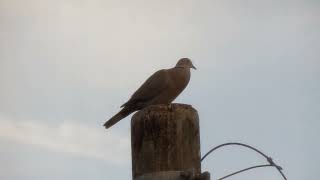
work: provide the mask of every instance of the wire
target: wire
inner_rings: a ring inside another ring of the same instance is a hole
[[[233,142],[229,142],[231,143],[225,143],[217,146],[213,148],[208,152],[201,158],[201,162],[210,154],[214,151],[220,148],[225,146],[236,145],[246,147],[255,151],[263,156],[267,159],[269,158],[268,156],[257,149],[249,145],[241,143]]]
[[[266,164],[264,165],[260,165],[254,166],[240,170],[230,174],[216,180],[222,180],[237,174],[247,171],[253,169],[265,167],[271,167],[274,165]]]
[[[282,176],[284,180],[288,180],[282,171],[282,167],[281,167],[274,163],[273,159],[265,154],[261,151],[249,145],[242,143],[235,142],[231,142],[229,143],[225,143],[217,146],[213,148],[202,157],[200,162],[201,162],[209,155],[214,151],[225,146],[229,146],[233,145],[242,146],[250,149],[256,152],[264,157],[265,157],[269,164],[267,165],[270,166],[275,167],[281,175]],[[258,165],[260,166],[255,166],[241,170],[237,172],[230,174],[222,178],[224,179],[226,178],[234,175],[248,170],[257,168],[262,167],[266,167],[266,165]],[[217,180],[221,180],[221,177],[220,179]]]

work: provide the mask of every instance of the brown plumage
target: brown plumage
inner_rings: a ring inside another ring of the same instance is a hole
[[[144,82],[140,88],[136,91],[126,103],[121,106],[123,109],[111,118],[104,124],[105,128],[109,128],[110,127],[133,112],[144,108],[150,105],[161,104],[168,104],[172,102],[185,88],[189,82],[190,78],[190,68],[196,69],[193,65],[190,59],[186,58],[181,58],[178,62],[174,68],[168,69],[163,69],[156,72]]]

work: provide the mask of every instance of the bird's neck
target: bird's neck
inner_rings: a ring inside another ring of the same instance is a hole
[[[186,76],[184,75],[190,76],[191,70],[190,72],[190,68],[182,67],[177,67],[177,66],[174,68],[172,68],[176,70],[173,70],[179,74],[176,75],[182,76]]]
[[[182,66],[176,66],[174,68],[185,69],[188,70],[186,69],[190,69],[189,68]]]

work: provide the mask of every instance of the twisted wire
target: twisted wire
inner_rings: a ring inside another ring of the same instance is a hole
[[[219,180],[225,179],[232,176],[249,170],[258,168],[267,167],[275,167],[281,175],[282,176],[284,180],[288,180],[287,179],[285,175],[282,171],[283,170],[281,166],[279,166],[275,163],[274,163],[273,159],[265,154],[261,151],[256,148],[246,144],[242,143],[235,142],[231,142],[229,143],[225,143],[217,146],[213,148],[209,151],[201,158],[201,162],[209,155],[216,150],[225,146],[231,146],[233,145],[245,147],[250,149],[256,152],[262,156],[266,158],[266,159],[269,164],[253,166],[248,168],[246,168],[230,174],[218,179]]]

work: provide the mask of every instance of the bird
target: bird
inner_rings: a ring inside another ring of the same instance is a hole
[[[191,69],[196,69],[192,62],[189,58],[180,58],[174,67],[169,69],[162,69],[157,71],[148,78],[134,93],[128,101],[121,106],[121,110],[107,121],[105,122],[104,127],[107,129],[134,112],[142,109],[146,107],[151,105],[164,104],[169,104],[176,99],[181,92],[185,89],[188,84],[190,80],[191,73]]]

